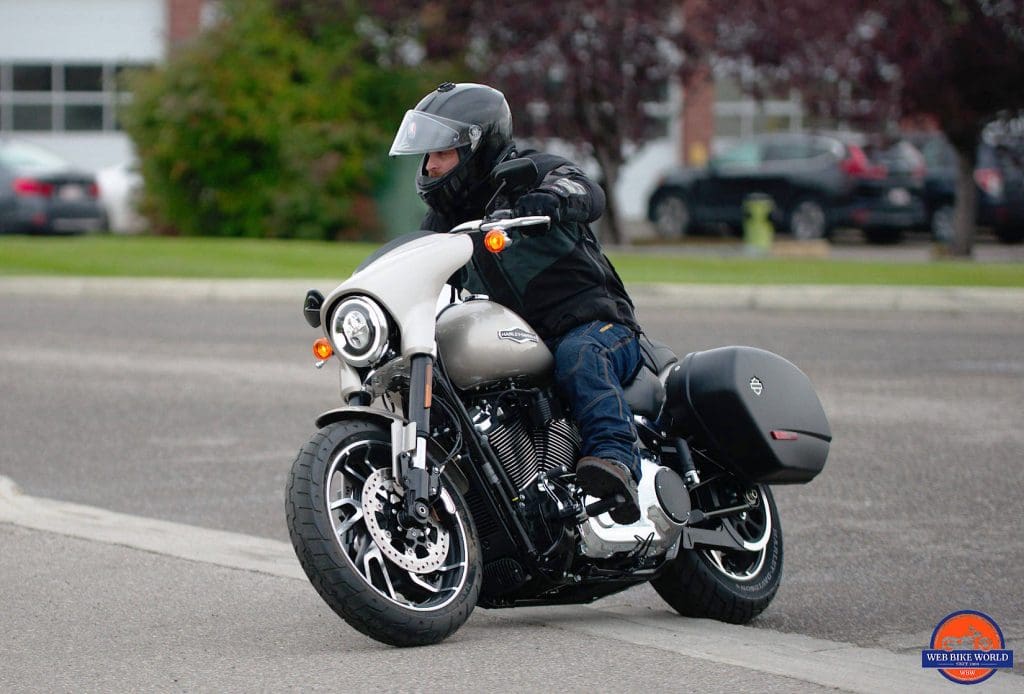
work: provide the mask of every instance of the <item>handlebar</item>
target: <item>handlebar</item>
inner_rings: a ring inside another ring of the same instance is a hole
[[[543,224],[550,224],[551,218],[546,216],[511,217],[511,210],[498,210],[483,219],[467,221],[452,228],[449,233],[481,231],[485,232],[496,228],[509,229],[527,226],[533,226]]]

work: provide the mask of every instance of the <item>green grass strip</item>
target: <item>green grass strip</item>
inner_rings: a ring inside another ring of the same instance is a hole
[[[377,244],[202,238],[88,236],[74,237],[40,237],[0,236],[0,275],[45,275],[134,277],[233,278],[345,278]],[[764,284],[812,284],[1024,287],[1024,263],[980,263],[959,261],[891,262],[771,257],[753,258],[735,254],[700,255],[640,250],[609,253],[625,283]]]

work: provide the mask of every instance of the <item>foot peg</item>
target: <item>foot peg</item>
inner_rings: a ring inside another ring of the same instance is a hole
[[[621,494],[617,494],[612,496],[599,500],[585,507],[585,511],[589,517],[595,517],[605,513],[622,504],[626,501],[625,497]]]

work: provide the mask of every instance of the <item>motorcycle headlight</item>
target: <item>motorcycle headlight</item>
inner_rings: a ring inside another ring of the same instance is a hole
[[[330,337],[338,354],[350,365],[359,367],[372,365],[382,357],[388,346],[388,324],[386,315],[377,303],[367,297],[349,297],[341,302],[333,312],[330,325]]]

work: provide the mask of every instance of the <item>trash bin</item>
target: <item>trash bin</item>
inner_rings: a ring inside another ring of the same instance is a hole
[[[774,203],[771,197],[762,193],[753,193],[744,198],[743,207],[743,226],[745,250],[749,253],[755,255],[767,254],[771,249],[774,233],[774,229],[770,218],[774,207]]]

